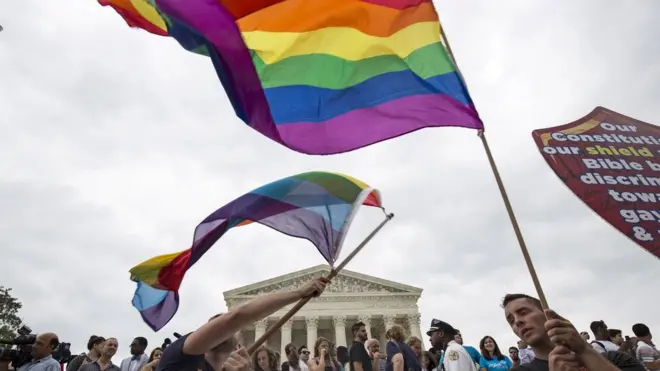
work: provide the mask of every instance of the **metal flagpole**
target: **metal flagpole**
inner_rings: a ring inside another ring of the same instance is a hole
[[[310,296],[302,299],[283,316],[258,339],[248,348],[248,353],[252,354],[272,335],[278,330],[291,318],[306,304],[313,298]],[[331,272],[325,277],[329,280],[333,279],[370,241],[395,215],[391,213],[386,215],[386,218],[346,257],[337,267],[331,270]]]
[[[491,152],[483,129],[478,131],[478,136],[480,137],[490,165],[508,214],[522,253],[540,301],[544,309],[548,309],[548,304],[533,263],[522,234],[507,193]],[[457,73],[467,91],[467,85],[459,68],[447,37],[439,19],[439,26],[442,40],[453,63]]]

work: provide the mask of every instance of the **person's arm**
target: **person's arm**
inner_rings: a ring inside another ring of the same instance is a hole
[[[159,359],[156,358],[151,362],[145,364],[140,370],[141,371],[155,371],[156,368],[159,362]]]
[[[478,365],[479,371],[489,371],[486,369],[488,369],[487,365],[487,361],[484,357],[480,357]]]
[[[307,363],[308,369],[311,371],[316,371],[317,367],[314,360],[313,359],[309,359]]]
[[[190,355],[201,355],[229,339],[242,328],[264,318],[280,309],[301,299],[311,296],[321,295],[328,280],[323,277],[314,279],[295,291],[281,292],[253,299],[222,315],[208,322],[187,337],[183,346],[183,353]]]
[[[364,371],[363,363],[364,359],[363,352],[368,359],[368,354],[362,345],[354,343],[349,352],[349,362],[353,367],[353,371]],[[359,347],[363,349],[359,349]]]
[[[404,359],[401,353],[399,352],[392,357],[393,371],[404,371]]]

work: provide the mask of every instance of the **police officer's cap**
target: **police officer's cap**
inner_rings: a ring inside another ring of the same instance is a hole
[[[431,322],[430,328],[428,332],[427,330],[427,334],[429,337],[433,333],[439,331],[444,332],[444,333],[452,336],[457,334],[457,331],[448,323],[434,318]]]

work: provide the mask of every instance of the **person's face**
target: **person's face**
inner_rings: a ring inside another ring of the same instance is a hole
[[[443,338],[443,332],[441,331],[435,331],[431,333],[430,337],[430,341],[433,347],[439,349],[440,349],[444,346],[443,341],[442,336]]]
[[[35,342],[32,346],[31,355],[35,358],[39,359],[47,356],[51,353],[53,349],[50,343],[51,339],[51,336],[45,335],[41,335],[37,337]]]
[[[361,326],[363,327],[360,327],[356,334],[359,339],[363,342],[367,340],[368,338],[368,336],[367,331],[365,326]]]
[[[368,347],[368,349],[371,355],[372,354],[380,351],[380,344],[378,343],[374,343]]]
[[[517,360],[519,355],[519,351],[515,349],[510,349],[509,351],[509,355],[512,360]]]
[[[589,341],[590,337],[588,333],[584,332],[583,332],[580,334],[582,338],[586,341]]]
[[[138,355],[144,353],[145,348],[142,346],[138,340],[139,339],[134,339],[131,344],[130,346],[130,350],[132,355]]]
[[[285,347],[285,350],[287,358],[291,361],[295,361],[299,360],[300,356],[299,358],[298,352],[295,346],[296,345],[287,345],[287,347]]]
[[[299,356],[300,354],[300,359],[306,362],[309,360],[309,355],[310,353],[308,349],[306,348],[302,348],[300,351]]]
[[[419,356],[420,355],[422,350],[421,347],[421,342],[415,342],[411,347],[415,354]]]
[[[519,349],[526,349],[528,347],[527,343],[523,340],[519,340],[517,343]]]
[[[154,360],[159,359],[162,357],[162,352],[163,354],[162,350],[158,349],[156,350],[155,350],[153,354],[153,358]]]
[[[104,342],[99,342],[99,343],[93,346],[92,350],[98,355],[102,354],[103,349],[104,345]]]
[[[458,333],[454,336],[454,341],[459,344],[462,345],[463,345],[463,340],[462,336],[460,332],[456,332]]]
[[[545,323],[545,315],[543,311],[534,304],[531,300],[525,298],[521,298],[512,301],[507,304],[505,308],[505,317],[514,333],[528,344],[533,345],[543,341],[547,338],[544,325]]]
[[[328,353],[329,355],[329,344],[326,342],[321,342],[319,345],[319,354],[320,354],[322,350],[325,350],[327,355]]]
[[[495,348],[495,344],[492,338],[486,338],[486,339],[484,342],[484,347],[487,351],[492,352],[494,352]]]
[[[105,341],[102,353],[107,357],[111,357],[115,355],[117,351],[118,347],[118,341],[115,339],[113,339],[112,338]]]
[[[612,342],[617,345],[622,345],[624,340],[621,334],[622,333],[618,333],[612,338]]]
[[[257,363],[259,367],[263,370],[269,370],[268,354],[266,351],[262,351],[257,354]]]

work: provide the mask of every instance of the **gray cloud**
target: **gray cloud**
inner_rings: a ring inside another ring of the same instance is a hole
[[[190,331],[224,308],[222,291],[321,263],[321,259],[311,245],[256,225],[232,230],[188,275],[181,290],[182,305],[176,318],[161,333],[153,334],[130,305],[134,285],[128,280],[128,268],[151,256],[187,248],[195,225],[210,212],[253,187],[285,176],[313,169],[346,172],[382,189],[386,206],[398,216],[348,268],[353,270],[425,288],[420,304],[424,326],[434,317],[442,318],[461,328],[467,341],[475,345],[485,333],[496,337],[502,346],[515,342],[504,320],[499,302],[506,292],[534,291],[476,132],[458,129],[427,130],[348,154],[326,157],[307,157],[278,146],[244,126],[234,115],[208,60],[184,51],[172,40],[129,29],[113,11],[83,0],[62,4],[27,0],[2,4],[0,22],[5,28],[0,35],[0,133],[0,232],[4,267],[1,284],[13,287],[25,306],[22,316],[37,331],[55,331],[81,351],[90,333],[118,336],[125,356],[131,337],[145,334],[154,345],[173,331]],[[601,105],[649,122],[660,123],[658,45],[654,37],[660,30],[652,16],[660,11],[657,2],[646,0],[628,8],[615,1],[587,1],[571,5],[548,1],[473,1],[436,4],[474,99],[487,126],[488,137],[550,304],[584,330],[592,320],[602,320],[629,333],[631,324],[641,321],[658,330],[657,300],[639,288],[659,274],[658,260],[636,246],[587,209],[556,179],[534,147],[530,130],[567,123]],[[378,211],[362,210],[345,248],[344,256],[381,219]]]

